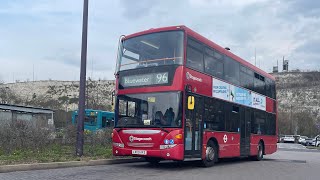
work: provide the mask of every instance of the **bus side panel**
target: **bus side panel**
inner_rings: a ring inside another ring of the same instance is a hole
[[[262,137],[261,135],[257,135],[251,134],[250,147],[250,155],[252,156],[257,155],[258,151],[258,145],[259,141],[263,138]]]
[[[101,129],[102,127],[102,112],[98,112],[97,116],[97,120],[96,129]]]
[[[277,137],[275,136],[263,136],[263,138],[265,146],[265,154],[271,154],[277,151]]]
[[[204,95],[212,97],[212,78],[209,76],[199,72],[186,68],[185,71],[185,75],[183,75],[185,78],[185,83],[191,85],[192,91],[193,92],[195,93]]]
[[[76,125],[76,119],[77,113],[74,111],[72,114],[72,124],[75,125]]]
[[[203,142],[203,149],[202,156],[203,160],[205,158],[206,148],[207,143],[210,138],[214,138],[217,140],[219,148],[219,158],[232,157],[239,157],[240,155],[240,135],[239,133],[225,132],[214,132],[206,131],[204,135]]]
[[[251,137],[250,154],[251,156],[257,155],[258,151],[258,144],[260,141],[261,140],[264,142],[265,154],[271,154],[277,151],[277,137],[275,136],[271,136],[257,135],[253,135],[252,133]]]
[[[275,109],[274,106],[275,105],[274,100],[268,97],[266,97],[266,111],[268,112],[275,113],[274,110]]]

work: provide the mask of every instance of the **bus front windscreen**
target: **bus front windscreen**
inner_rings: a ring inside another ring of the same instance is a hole
[[[183,60],[183,31],[170,31],[166,32],[162,32],[143,35],[131,38],[124,41],[121,45],[119,49],[118,63],[117,71],[155,66],[175,64],[182,64]]]
[[[117,97],[118,119],[116,123],[116,127],[181,127],[182,103],[181,92],[166,92],[164,93],[148,93],[140,94],[120,95]]]

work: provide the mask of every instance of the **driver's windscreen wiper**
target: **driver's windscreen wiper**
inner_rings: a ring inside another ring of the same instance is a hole
[[[169,133],[169,131],[165,129],[163,128],[165,127],[159,126],[155,126],[157,127],[161,129],[161,130],[166,132]]]

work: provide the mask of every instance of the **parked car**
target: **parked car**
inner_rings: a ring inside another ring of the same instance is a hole
[[[285,135],[283,138],[283,142],[287,142],[294,143],[295,141],[295,139],[293,135]]]
[[[284,136],[285,135],[279,135],[278,138],[278,142],[281,142],[282,144]]]
[[[313,138],[306,138],[304,142],[303,140],[301,144],[307,146],[311,146],[313,141]]]
[[[299,143],[301,144],[309,137],[305,136],[300,136],[298,140]]]
[[[317,135],[313,140],[312,138],[311,146],[313,146],[320,147],[320,135]]]

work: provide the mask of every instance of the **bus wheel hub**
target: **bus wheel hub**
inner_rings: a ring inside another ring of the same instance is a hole
[[[214,154],[215,156],[214,148],[213,148],[209,146],[208,146],[206,150],[206,156],[207,160],[212,161],[214,160]]]

